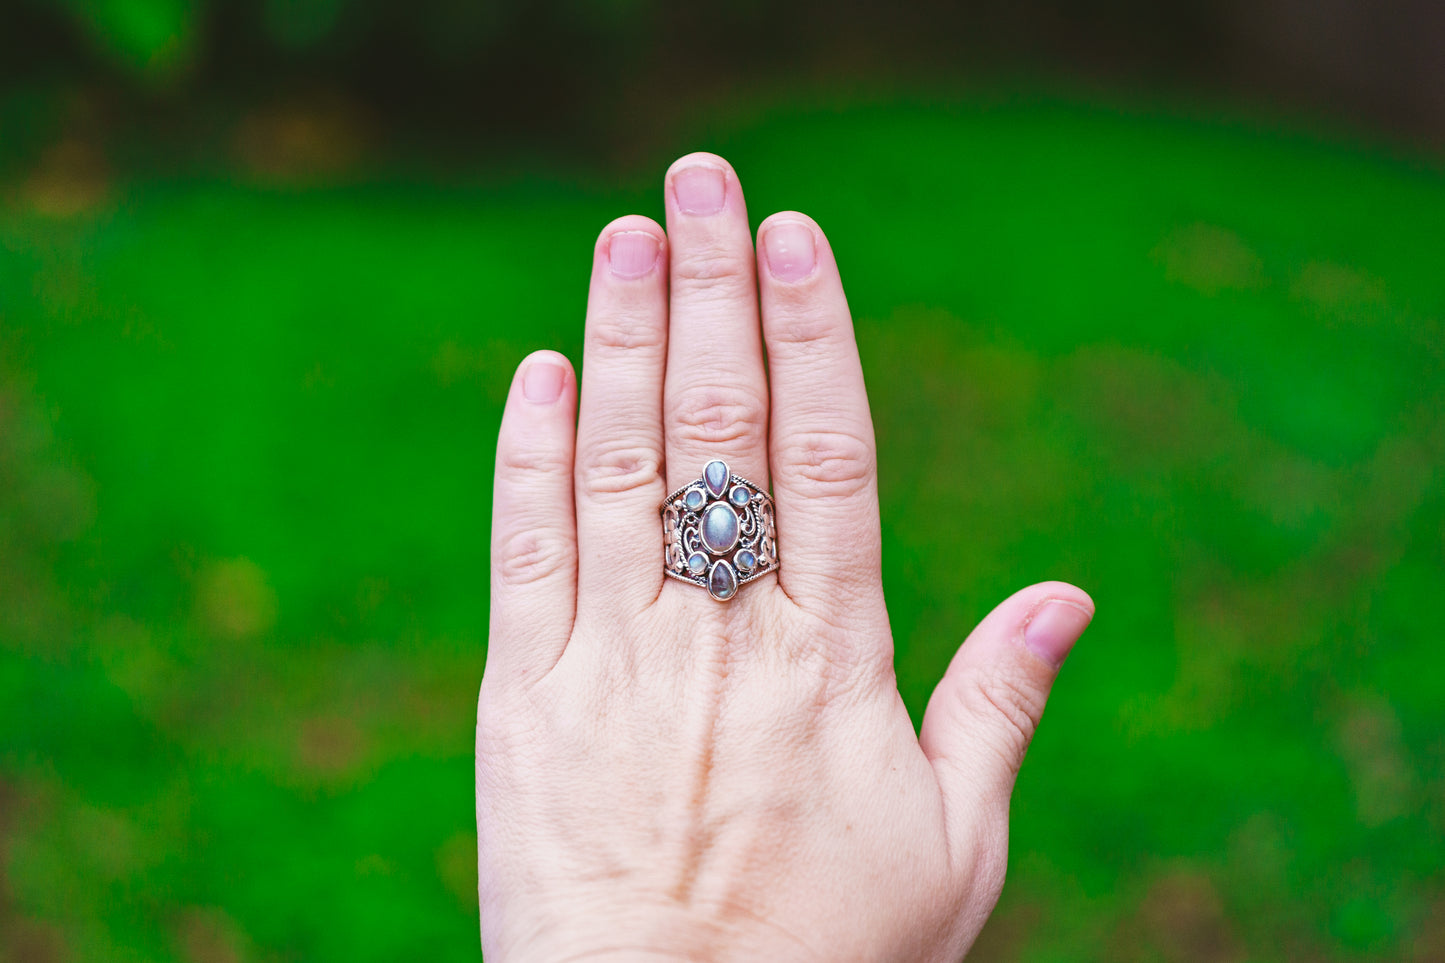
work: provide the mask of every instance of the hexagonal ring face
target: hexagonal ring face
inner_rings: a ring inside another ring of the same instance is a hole
[[[779,568],[772,497],[746,478],[731,473],[724,461],[714,459],[706,464],[699,479],[670,494],[660,507],[663,530],[665,573],[670,577],[705,588],[713,599],[723,602],[733,599],[743,585]]]

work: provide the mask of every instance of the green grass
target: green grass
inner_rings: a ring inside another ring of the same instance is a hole
[[[1445,177],[1369,150],[1196,119],[1038,101],[943,106],[904,102],[719,118],[686,144],[722,150],[740,169],[755,220],[784,206],[812,212],[830,233],[849,288],[878,428],[887,583],[903,694],[916,715],[957,643],[996,600],[1033,579],[1068,578],[1094,594],[1100,615],[1065,670],[1016,792],[1010,883],[975,956],[1001,960],[1428,960],[1445,953],[1445,676],[1433,614],[1445,582]],[[484,660],[491,448],[511,368],[530,349],[551,345],[578,359],[590,244],[604,222],[630,209],[658,216],[662,154],[635,175],[548,174],[445,187],[396,176],[340,189],[282,190],[204,179],[131,178],[88,213],[58,221],[34,212],[19,192],[0,210],[0,960],[459,960],[476,958],[471,755],[474,696]]]

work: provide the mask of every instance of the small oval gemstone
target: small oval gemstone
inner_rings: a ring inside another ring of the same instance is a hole
[[[713,598],[720,601],[725,601],[731,598],[737,591],[738,583],[736,575],[731,565],[726,560],[719,560],[713,564],[708,577],[708,589]]]
[[[746,548],[736,553],[734,557],[734,562],[738,570],[745,574],[751,572],[756,565],[757,561],[755,554]]]
[[[684,496],[684,504],[687,509],[692,510],[697,510],[703,505],[705,498],[703,492],[699,489],[689,489]]]
[[[732,488],[730,494],[730,501],[736,506],[740,508],[747,505],[751,496],[751,492],[745,487],[741,485],[737,485]]]
[[[700,537],[705,548],[713,555],[721,555],[731,550],[737,542],[739,535],[739,519],[731,507],[724,502],[715,502],[703,513],[700,526]]]
[[[714,460],[707,463],[703,472],[703,480],[710,493],[715,497],[721,497],[726,489],[729,476],[728,466],[722,460]]]
[[[695,552],[687,558],[687,567],[693,574],[702,575],[707,569],[708,561],[706,556],[700,552]]]

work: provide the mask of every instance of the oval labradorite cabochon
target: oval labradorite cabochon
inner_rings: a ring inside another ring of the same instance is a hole
[[[726,502],[715,502],[708,507],[702,516],[700,527],[700,538],[705,548],[713,555],[722,555],[731,550],[738,540],[739,534],[739,520],[735,511]]]

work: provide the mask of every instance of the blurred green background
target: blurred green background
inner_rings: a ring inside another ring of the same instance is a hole
[[[857,3],[677,10],[649,1],[518,3],[69,0],[0,10],[0,961],[474,960],[477,956],[471,725],[484,657],[491,448],[512,367],[534,347],[579,352],[591,242],[607,219],[632,210],[660,217],[661,172],[684,150],[717,149],[738,167],[755,223],[776,208],[808,210],[828,230],[848,284],[878,428],[887,581],[902,691],[915,717],[958,642],[995,602],[1030,580],[1063,577],[1091,591],[1100,615],[1064,673],[1015,795],[1010,881],[972,959],[1032,961],[1445,960],[1445,670],[1434,613],[1445,594],[1445,173],[1445,81],[1427,70],[1442,14],[1429,4],[1219,4],[927,4],[885,13]]]

